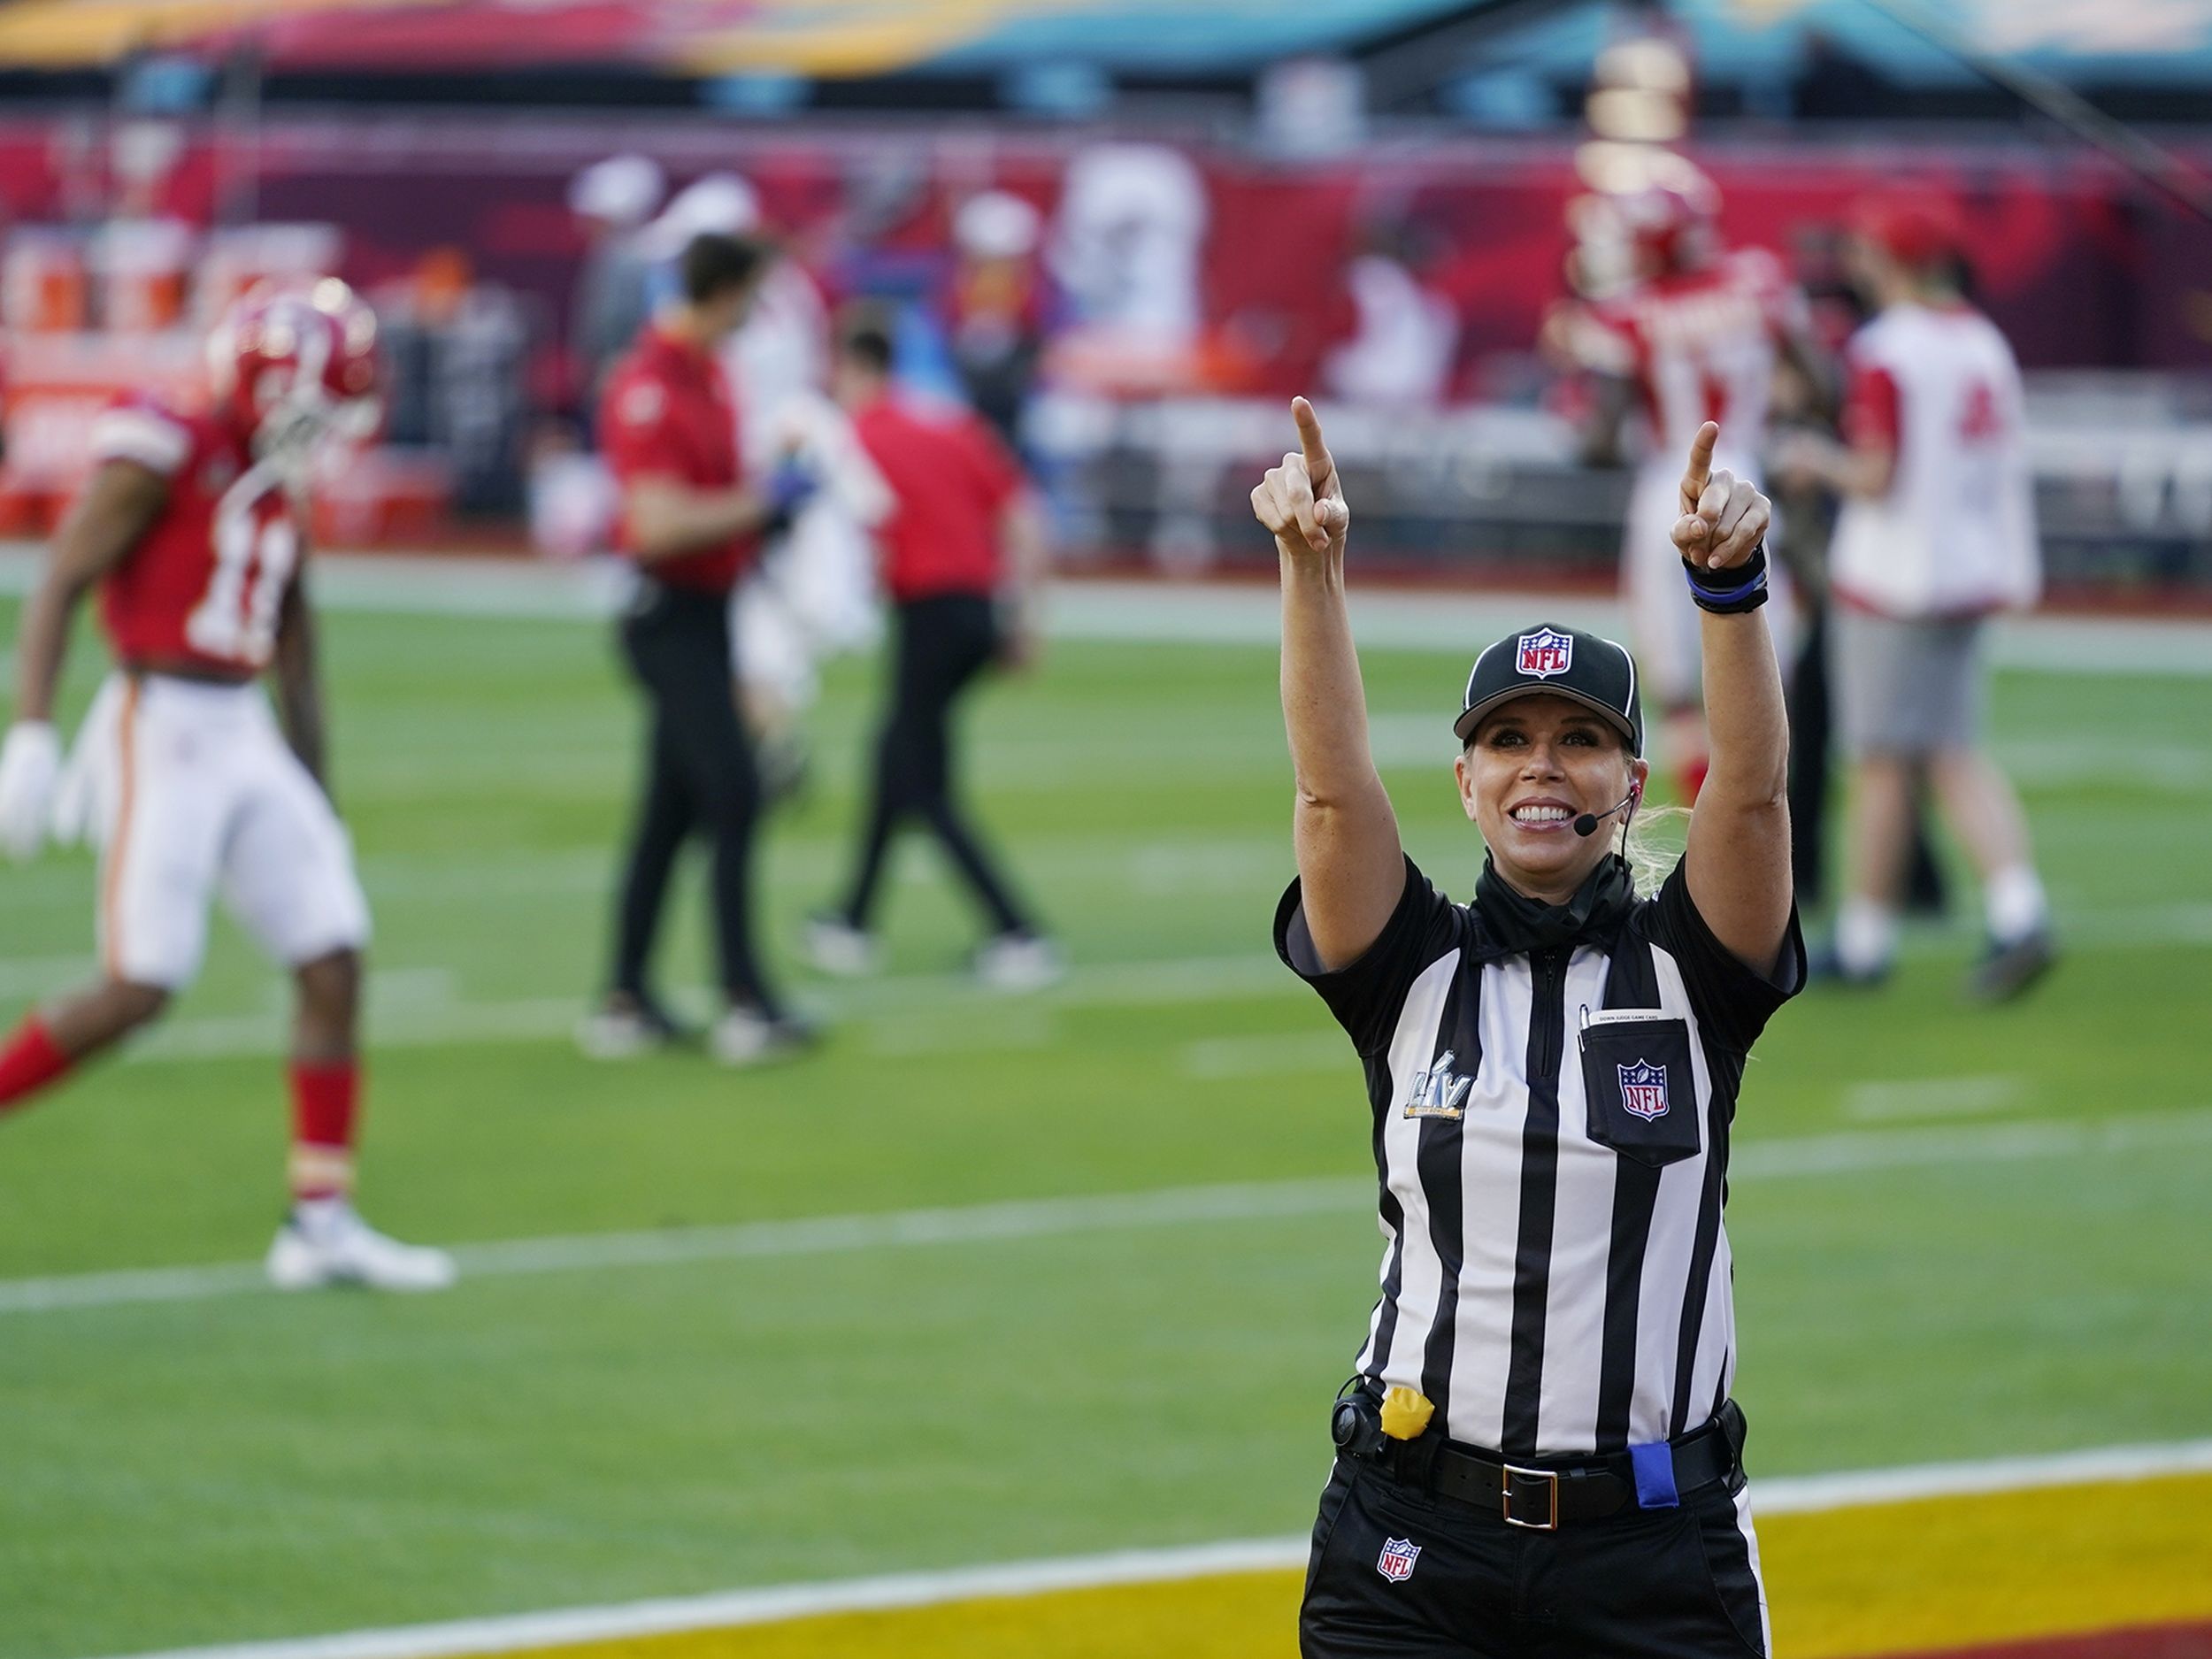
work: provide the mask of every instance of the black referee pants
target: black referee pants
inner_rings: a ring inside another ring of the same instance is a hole
[[[870,808],[852,887],[841,914],[856,928],[868,929],[893,837],[907,818],[916,818],[934,833],[998,933],[1030,931],[1030,925],[955,799],[952,707],[961,693],[995,659],[1001,639],[994,603],[982,595],[945,595],[903,603],[896,608],[894,670],[876,749]]]
[[[773,1014],[779,1010],[763,979],[752,942],[751,887],[754,841],[759,819],[760,792],[751,748],[734,706],[727,598],[724,595],[673,588],[648,580],[620,629],[625,657],[647,696],[650,713],[640,798],[622,879],[612,988],[641,998],[670,876],[682,843],[697,831],[711,841],[710,893],[721,984],[732,1002]]]
[[[1682,1494],[1680,1507],[1563,1524],[1555,1532],[1510,1527],[1494,1512],[1404,1484],[1370,1463],[1341,1455],[1321,1502],[1299,1624],[1302,1659],[1738,1659],[1765,1654],[1759,1586],[1732,1495],[1717,1483]],[[1384,1571],[1386,1547],[1401,1578]],[[1406,1571],[1406,1545],[1417,1549]]]

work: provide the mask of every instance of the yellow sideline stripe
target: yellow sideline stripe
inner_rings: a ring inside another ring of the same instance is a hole
[[[1790,1659],[1856,1659],[2115,1628],[2212,1619],[2212,1476],[2194,1476],[1937,1499],[1771,1517],[1759,1526],[1778,1652]],[[526,1650],[511,1659],[1125,1659],[1147,1654],[1185,1659],[1292,1659],[1300,1573],[1271,1571],[979,1601]]]
[[[1296,1611],[1302,1574],[1278,1571],[949,1603],[899,1611],[836,1615],[776,1624],[685,1632],[565,1648],[542,1649],[513,1659],[1294,1659]]]
[[[2102,1629],[2212,1619],[2212,1476],[2193,1475],[2111,1485],[2047,1488],[1776,1517],[1760,1527],[1778,1650],[1796,1659],[1841,1659],[2086,1632]]]

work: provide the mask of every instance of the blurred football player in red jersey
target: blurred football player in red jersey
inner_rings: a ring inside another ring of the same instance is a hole
[[[1576,311],[1564,335],[1576,359],[1599,377],[1601,392],[1586,436],[1586,459],[1608,465],[1617,461],[1627,418],[1640,409],[1650,430],[1627,515],[1622,565],[1623,593],[1648,696],[1663,711],[1663,749],[1686,800],[1694,800],[1706,767],[1707,744],[1700,701],[1701,673],[1695,608],[1682,604],[1680,557],[1669,537],[1677,512],[1678,457],[1706,420],[1720,422],[1728,450],[1715,464],[1753,478],[1766,434],[1778,361],[1786,357],[1813,385],[1825,389],[1831,376],[1813,337],[1808,303],[1772,255],[1760,249],[1724,250],[1715,221],[1718,197],[1708,180],[1688,175],[1607,199],[1627,255],[1627,280]],[[1788,594],[1767,611],[1785,669],[1791,660]]]
[[[92,477],[58,533],[50,565],[25,611],[19,641],[15,719],[0,748],[0,845],[19,859],[34,855],[57,817],[79,819],[103,848],[96,924],[103,966],[95,982],[27,1017],[0,1048],[0,1112],[154,1018],[198,971],[216,891],[248,932],[294,975],[292,1204],[266,1258],[270,1278],[283,1289],[344,1282],[418,1291],[451,1283],[454,1266],[444,1251],[402,1245],[368,1228],[349,1202],[359,1081],[356,1021],[369,917],[347,838],[322,784],[322,728],[311,620],[302,580],[303,493],[310,452],[325,434],[373,427],[379,380],[373,316],[342,283],[328,279],[301,291],[253,294],[240,303],[211,337],[208,408],[190,414],[146,396],[122,402],[96,423]],[[75,606],[96,585],[101,620],[118,664],[89,710],[65,779],[52,718],[53,699]],[[273,670],[283,730],[256,681]]]

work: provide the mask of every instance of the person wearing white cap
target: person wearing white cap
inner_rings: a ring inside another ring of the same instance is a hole
[[[989,190],[967,198],[954,215],[953,232],[958,258],[942,305],[949,347],[968,402],[1010,447],[1018,448],[1018,426],[1043,348],[1043,296],[1033,257],[1041,234],[1041,217],[1030,203],[1007,191]]]
[[[580,390],[588,405],[592,402],[608,366],[629,347],[648,318],[648,261],[638,231],[659,204],[666,186],[661,167],[648,157],[627,154],[609,157],[582,170],[571,180],[567,200],[590,242],[580,273],[572,316],[571,347],[578,365]]]

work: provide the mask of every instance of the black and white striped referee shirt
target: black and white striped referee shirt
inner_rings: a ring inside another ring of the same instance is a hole
[[[1703,1425],[1730,1392],[1735,1359],[1731,1256],[1723,1218],[1729,1131],[1747,1051],[1773,1012],[1804,982],[1803,951],[1793,911],[1775,981],[1748,969],[1715,939],[1694,905],[1679,864],[1653,898],[1624,900],[1569,946],[1514,952],[1480,904],[1454,905],[1409,860],[1403,895],[1381,935],[1360,960],[1335,972],[1319,972],[1294,880],[1275,919],[1278,952],[1323,996],[1364,1060],[1380,1188],[1381,1289],[1356,1365],[1377,1386],[1415,1388],[1435,1404],[1434,1425],[1449,1439],[1517,1457],[1600,1452],[1676,1438]]]

